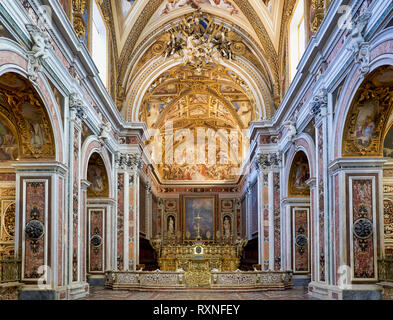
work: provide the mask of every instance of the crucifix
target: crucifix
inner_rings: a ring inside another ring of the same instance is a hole
[[[197,218],[196,216],[197,224],[197,228],[198,232],[197,239],[200,239],[201,238],[200,233],[200,221],[202,218],[201,219],[199,212]]]

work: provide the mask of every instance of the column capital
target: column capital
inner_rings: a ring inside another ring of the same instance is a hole
[[[69,104],[70,110],[74,113],[70,116],[74,119],[76,117],[80,119],[85,119],[87,118],[86,111],[86,107],[82,100],[78,94],[74,92],[75,93],[71,93],[69,97]]]
[[[115,157],[115,161],[117,166],[117,168],[126,170],[126,169],[134,171],[139,171],[142,167],[143,162],[142,159],[141,155],[137,153],[124,153],[118,152]]]
[[[269,170],[271,170],[279,168],[282,162],[282,156],[281,152],[275,152],[271,153],[258,153],[255,159],[256,169],[257,167],[258,172]]]
[[[311,103],[310,114],[316,118],[319,119],[324,116],[326,115],[326,109],[328,104],[328,100],[327,89],[323,88],[319,91],[319,93],[314,96]]]

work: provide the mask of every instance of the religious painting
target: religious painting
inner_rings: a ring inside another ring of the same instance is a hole
[[[0,161],[4,161],[15,160],[18,158],[18,145],[17,140],[15,136],[10,129],[10,128],[6,123],[6,122],[1,120],[1,117],[0,119]]]
[[[41,117],[41,112],[31,105],[29,104],[22,104],[21,109],[21,113],[29,127],[31,136],[30,140],[30,144],[32,148],[37,150],[41,150],[44,145],[46,138],[43,127]]]
[[[1,88],[0,93],[0,111],[3,116],[2,125],[2,156],[8,158],[3,153],[14,153],[10,160],[22,159],[53,158],[55,153],[54,139],[50,121],[42,102],[38,96],[36,91],[28,81],[13,73],[6,73],[0,77],[0,84]],[[20,150],[17,156],[14,150],[9,150],[14,149],[11,145],[14,141],[10,134],[11,133],[19,143]],[[8,132],[10,129],[16,132]]]
[[[186,240],[212,241],[214,236],[214,230],[215,225],[214,221],[215,215],[215,197],[184,197],[184,218],[185,226],[184,235]]]
[[[226,215],[223,219],[223,236],[224,240],[230,240],[232,237],[232,218],[228,215]]]
[[[89,161],[87,176],[88,180],[91,184],[88,189],[88,197],[106,197],[109,195],[108,180],[104,163],[101,157],[98,153],[94,153],[91,157]]]
[[[135,2],[137,1],[135,0],[121,0],[121,9],[123,18],[127,17],[127,16]]]
[[[384,153],[389,155],[389,150],[384,150],[384,145],[383,140],[385,131],[393,105],[391,103],[393,96],[393,67],[383,67],[378,69],[369,75],[358,91],[348,114],[344,130],[343,145],[343,156],[382,156]]]
[[[354,137],[357,145],[361,148],[366,148],[370,145],[375,129],[375,124],[376,116],[378,113],[378,101],[374,100],[373,101],[369,101],[365,104],[358,107],[359,112],[357,116],[356,123],[356,129]]]
[[[289,190],[288,192],[289,196],[310,196],[310,191],[309,186],[305,183],[310,177],[309,166],[307,157],[304,152],[298,152],[295,156],[290,172],[289,179]]]

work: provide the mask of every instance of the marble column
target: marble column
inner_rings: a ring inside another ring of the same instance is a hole
[[[81,179],[80,175],[81,169],[81,135],[82,121],[86,118],[85,111],[85,107],[84,103],[77,94],[71,94],[69,100],[68,145],[69,155],[68,162],[69,166],[68,177],[68,189],[67,208],[68,206],[67,223],[68,232],[67,243],[68,247],[66,256],[67,262],[66,278],[68,289],[68,299],[76,299],[84,297],[88,292],[88,284],[84,281],[82,272],[84,256],[83,245],[84,228],[81,203],[82,205]]]
[[[136,270],[139,263],[139,190],[140,170],[142,166],[142,160],[140,155],[136,153],[118,153],[116,159],[118,176],[117,203],[118,211],[117,216],[118,240],[117,252],[118,260],[118,270]]]
[[[256,156],[256,165],[258,173],[258,222],[260,263],[264,270],[281,270],[281,239],[280,206],[280,177],[281,155],[278,153],[261,153]]]

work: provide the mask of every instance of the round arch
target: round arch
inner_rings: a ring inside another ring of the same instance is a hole
[[[112,176],[111,161],[107,151],[102,146],[96,136],[89,136],[85,141],[82,146],[82,150],[81,157],[82,161],[81,174],[81,179],[88,180],[88,174],[89,162],[93,154],[98,154],[101,158],[105,167],[106,174],[108,179],[108,185],[109,193],[108,191],[109,198],[113,198],[113,181]]]
[[[343,140],[346,121],[355,97],[366,78],[361,75],[358,64],[354,64],[347,75],[337,105],[339,109],[335,112],[337,116],[335,118],[333,125],[334,139],[335,143],[332,144],[330,152],[333,154],[335,159],[341,158],[343,155]],[[370,69],[369,74],[381,67],[386,66],[393,66],[393,54],[391,51],[393,44],[393,40],[389,40],[393,27],[391,27],[384,30],[370,41]]]
[[[0,50],[0,77],[8,73],[12,73],[16,74],[29,82],[34,89],[41,101],[48,117],[54,138],[55,152],[55,160],[59,162],[63,162],[65,158],[64,151],[64,134],[62,130],[63,127],[59,108],[56,107],[57,103],[52,93],[48,82],[45,76],[39,72],[36,84],[28,80],[27,68],[28,62],[26,58],[27,54],[26,50],[21,47],[13,41],[1,38],[0,41],[0,47],[6,48],[4,50]]]
[[[296,141],[296,145],[293,145],[289,150],[285,166],[289,170],[285,170],[284,181],[284,191],[285,197],[289,197],[288,196],[290,173],[294,160],[296,156],[299,152],[303,152],[307,158],[309,167],[310,177],[315,177],[316,172],[315,151],[314,153],[315,147],[313,140],[308,134],[301,134]]]

